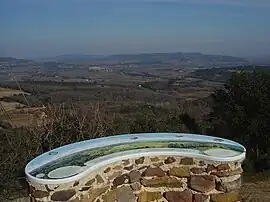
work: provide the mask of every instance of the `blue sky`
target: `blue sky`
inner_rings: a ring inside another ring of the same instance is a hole
[[[151,52],[175,52],[173,51],[212,53],[242,56],[253,56],[270,54],[270,0],[0,0],[0,56],[30,57],[51,56],[66,54],[105,54]]]

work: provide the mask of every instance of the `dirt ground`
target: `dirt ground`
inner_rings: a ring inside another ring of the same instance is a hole
[[[270,181],[260,181],[258,182],[249,183],[245,183],[242,185],[241,192],[241,197],[243,202],[270,202]]]

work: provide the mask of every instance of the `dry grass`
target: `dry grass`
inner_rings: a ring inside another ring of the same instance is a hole
[[[7,123],[11,124],[14,127],[28,126],[30,125],[37,124],[38,121],[36,115],[35,117],[35,113],[41,109],[43,108],[33,108],[29,106],[25,107],[27,106],[18,102],[10,102],[0,101],[1,108],[0,111],[0,120]],[[0,88],[0,98],[5,97],[7,97],[20,94],[29,95],[31,94],[25,92],[21,90],[12,89],[8,88]],[[28,103],[27,99],[26,102]]]
[[[8,111],[14,110],[20,108],[24,107],[25,105],[22,104],[17,102],[10,102],[0,101],[0,102],[5,110]]]
[[[269,202],[270,200],[270,181],[258,181],[260,182],[245,183],[242,185],[241,192],[241,201],[246,202]]]
[[[29,94],[23,91],[19,90],[18,90],[7,88],[0,88],[0,99],[1,97],[5,97],[12,96],[18,94]]]
[[[11,124],[11,126],[16,127],[29,126],[34,124],[38,124],[39,118],[37,115],[38,113],[39,115],[40,111],[30,108],[26,108],[18,109],[17,110],[18,106],[23,106],[18,103],[0,102],[1,103],[3,107],[1,112],[0,110],[0,119],[3,123],[4,122]]]

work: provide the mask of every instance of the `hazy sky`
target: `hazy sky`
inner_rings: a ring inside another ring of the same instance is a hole
[[[245,56],[270,54],[270,0],[0,0],[0,56],[32,57],[45,56],[52,56],[64,54],[104,54],[150,52],[192,52],[213,53]]]

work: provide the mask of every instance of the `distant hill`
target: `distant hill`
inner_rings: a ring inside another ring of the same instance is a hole
[[[174,64],[194,66],[205,66],[209,67],[220,66],[225,66],[246,65],[250,63],[245,59],[237,57],[220,55],[209,55],[198,53],[187,53],[177,52],[175,53],[151,53],[133,54],[129,54],[107,55],[109,56],[103,55],[64,55],[51,58],[44,58],[43,61],[71,62],[73,63],[80,62],[101,62],[108,61],[129,64],[142,64],[140,65],[149,64]]]
[[[48,61],[65,62],[74,62],[78,61],[79,62],[83,61],[87,62],[88,61],[92,61],[97,59],[101,59],[106,57],[108,56],[96,55],[87,55],[73,54],[75,55],[70,54],[72,55],[62,55],[54,57],[44,58],[39,58],[35,60],[42,61]]]
[[[270,55],[264,55],[266,56],[253,57],[247,59],[251,62],[251,63],[263,65],[270,65]]]
[[[226,82],[231,76],[233,72],[245,71],[246,72],[251,72],[255,70],[258,71],[265,71],[270,72],[270,65],[268,66],[256,66],[251,65],[253,66],[228,67],[220,68],[199,69],[191,73],[196,78],[198,78],[212,81],[219,82]]]
[[[24,63],[31,62],[31,60],[20,59],[12,57],[0,57],[0,63]]]

